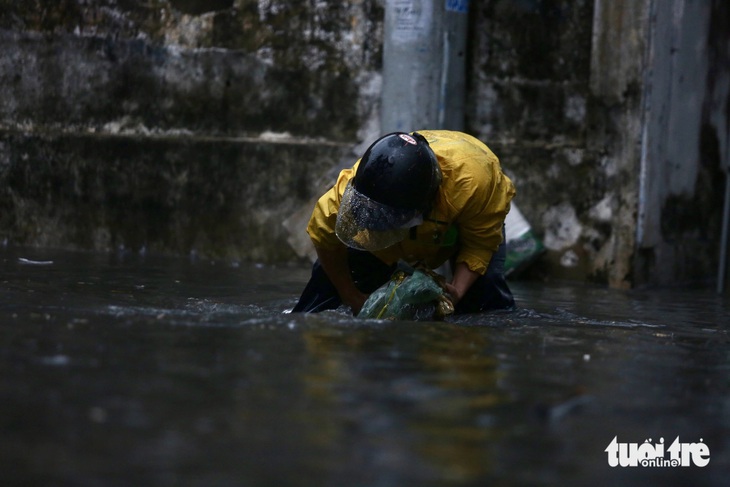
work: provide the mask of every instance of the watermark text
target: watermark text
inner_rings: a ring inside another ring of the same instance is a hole
[[[702,437],[697,443],[681,443],[678,435],[669,447],[665,448],[664,438],[660,438],[658,443],[653,443],[650,438],[641,443],[629,443],[619,442],[616,435],[604,451],[608,453],[608,464],[612,467],[688,467],[692,466],[705,467],[710,462],[710,453],[708,445],[704,443]]]

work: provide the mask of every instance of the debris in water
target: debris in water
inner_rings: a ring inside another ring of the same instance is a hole
[[[55,262],[51,261],[53,260],[43,261],[34,260],[23,258],[22,257],[18,259],[19,264],[28,265],[51,265]]]
[[[568,416],[578,412],[591,402],[592,397],[586,393],[583,387],[578,387],[573,393],[561,400],[551,403],[538,403],[535,409],[538,418],[546,422],[557,422]]]
[[[40,362],[44,365],[55,366],[65,366],[70,364],[71,360],[67,355],[57,355],[49,356],[40,358]]]

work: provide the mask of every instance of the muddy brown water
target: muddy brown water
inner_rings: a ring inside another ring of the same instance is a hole
[[[707,290],[676,289],[626,292],[565,283],[511,282],[520,309],[512,312],[462,316],[447,322],[390,322],[356,319],[339,310],[315,315],[288,314],[308,276],[308,266],[260,266],[115,253],[110,255],[0,248],[0,426],[0,457],[3,485],[98,486],[260,486],[314,485],[337,486],[553,485],[727,485],[730,474],[729,299]],[[676,438],[688,456],[694,442],[707,448],[687,466],[609,466],[610,446],[615,437],[619,443],[662,445],[666,461]]]

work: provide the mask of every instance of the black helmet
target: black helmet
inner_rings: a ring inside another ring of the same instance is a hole
[[[348,246],[364,250],[379,250],[406,238],[408,228],[417,224],[432,205],[441,180],[441,174],[436,157],[425,138],[416,132],[412,134],[397,132],[382,136],[368,148],[361,159],[355,175],[346,188],[337,217],[336,234]]]
[[[354,179],[354,187],[362,194],[380,203],[396,208],[426,210],[431,206],[440,182],[440,172],[437,160],[426,139],[415,131],[412,135],[396,132],[384,136],[374,142],[364,153]]]

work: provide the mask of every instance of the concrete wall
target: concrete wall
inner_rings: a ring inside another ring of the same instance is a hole
[[[591,117],[591,109],[596,100],[591,91],[594,0],[558,1],[514,1],[493,0],[473,3],[471,65],[467,127],[489,145],[500,157],[504,170],[512,176],[518,191],[516,202],[549,251],[533,270],[543,276],[580,279],[591,278],[605,282],[606,278],[595,260],[612,235],[611,213],[616,203],[612,198],[615,193],[610,189],[615,165],[607,162],[601,148],[590,142],[595,129]]]
[[[0,173],[0,243],[107,250],[121,247],[180,253],[191,252],[234,259],[282,260],[294,257],[280,222],[310,197],[311,189],[322,172],[350,157],[350,149],[369,120],[377,119],[377,97],[371,88],[379,83],[380,46],[378,42],[382,10],[374,1],[334,2],[218,0],[183,0],[139,2],[108,0],[15,1],[0,0]]]
[[[730,7],[726,1],[710,1],[674,0],[660,4],[654,2],[647,60],[651,68],[645,87],[645,106],[640,188],[641,208],[637,223],[637,284],[668,284],[676,281],[687,282],[704,280],[717,266],[724,187],[725,182],[721,168],[728,163],[728,114],[730,83]]]
[[[117,248],[199,254],[232,259],[283,261],[307,254],[303,228],[311,201],[330,181],[334,167],[350,164],[379,133],[384,0],[351,0],[346,2],[265,0],[58,0],[0,1],[0,243],[106,250]],[[532,276],[586,280],[617,287],[706,280],[716,272],[723,179],[720,167],[728,161],[729,8],[724,0],[487,0],[471,3],[465,129],[491,145],[518,187],[517,203],[549,251],[531,270]]]
[[[593,281],[621,288],[647,284],[658,285],[712,281],[716,273],[724,178],[720,167],[728,161],[728,18],[728,4],[719,0],[574,0],[515,1],[491,0],[474,5],[471,103],[467,127],[494,148],[518,187],[517,204],[546,244],[548,252],[533,270],[535,275]]]

